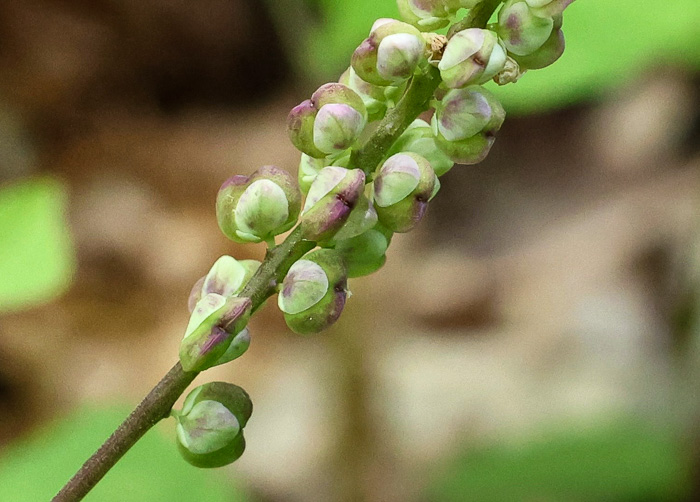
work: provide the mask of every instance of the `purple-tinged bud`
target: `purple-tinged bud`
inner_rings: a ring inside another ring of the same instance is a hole
[[[315,241],[325,241],[329,239],[345,224],[364,189],[365,175],[360,169],[351,169],[335,166],[328,166],[321,170],[309,189],[300,220],[304,239]]]
[[[565,41],[563,31],[555,26],[551,34],[543,45],[532,53],[526,56],[521,56],[513,55],[513,59],[518,63],[521,69],[526,70],[534,70],[546,67],[557,61],[563,53],[565,48]]]
[[[367,112],[362,98],[349,87],[340,83],[329,83],[322,86],[314,93],[310,99],[303,102],[292,109],[287,119],[287,125],[289,136],[294,146],[304,153],[315,158],[322,158],[329,155],[336,155],[351,147],[363,131],[367,121]]]
[[[263,241],[285,232],[293,226],[299,214],[301,203],[301,193],[294,178],[284,170],[274,166],[262,166],[249,177],[235,176],[226,181],[219,190],[216,203],[217,219],[222,232],[230,239],[242,243]]]
[[[394,20],[383,20],[381,24],[376,23],[369,37],[363,41],[353,54],[351,64],[356,73],[362,80],[378,86],[385,86],[402,84],[412,76],[425,54],[426,48],[426,43],[419,30],[408,24]]]
[[[450,88],[463,88],[469,85],[487,82],[503,69],[506,59],[506,51],[493,31],[476,28],[470,28],[456,33],[449,41],[438,65],[444,84]]]
[[[365,188],[365,194],[361,194],[347,221],[335,234],[331,240],[333,242],[351,238],[358,235],[375,226],[378,220],[377,214],[373,204],[366,194],[371,192],[371,188],[368,184]]]
[[[335,158],[327,157],[323,159],[317,159],[302,153],[299,165],[298,174],[298,180],[300,188],[303,194],[307,195],[311,185],[319,173],[323,168],[331,165],[343,167],[347,167],[350,162],[351,151],[347,150],[339,157]]]
[[[429,201],[434,194],[435,182],[437,178],[428,161],[420,155],[409,152],[403,152],[392,156],[387,159],[378,171],[373,183],[374,191],[374,201],[379,220],[387,229],[393,232],[403,233],[412,230],[422,218],[425,213]]]
[[[241,456],[245,448],[243,430],[252,413],[252,403],[247,393],[241,388],[232,384],[221,382],[211,382],[198,387],[191,392],[184,401],[182,411],[172,413],[177,420],[176,437],[179,450],[185,460],[196,467],[205,468],[220,467],[231,463]]]
[[[416,119],[396,141],[389,151],[389,156],[402,152],[412,152],[420,155],[426,159],[430,164],[437,176],[442,176],[452,168],[454,163],[437,145],[435,136],[430,125],[426,122],[420,119]]]
[[[185,336],[181,342],[179,355],[184,371],[202,371],[218,364],[234,339],[245,327],[250,316],[252,305],[250,298],[231,297],[227,298],[215,293],[209,293],[196,303],[186,330]]]
[[[260,266],[260,262],[256,260],[239,260],[227,255],[223,255],[214,264],[206,276],[199,279],[192,288],[188,302],[189,311],[192,312],[200,299],[210,293],[215,293],[224,297],[233,296],[239,293],[244,287]]]
[[[349,278],[359,277],[371,274],[381,268],[386,261],[386,251],[391,241],[392,233],[378,222],[374,227],[357,236],[344,240],[339,240],[335,245],[334,249],[342,255],[347,265],[348,273]]]
[[[332,325],[339,317],[344,307],[347,296],[347,273],[346,266],[340,253],[332,249],[318,249],[309,253],[293,264],[290,268],[283,282],[278,298],[278,304],[288,326],[293,331],[299,334],[315,334]]]
[[[533,53],[547,41],[554,28],[553,16],[544,14],[537,10],[532,8],[526,0],[507,0],[498,13],[498,20],[497,31],[508,51],[512,54],[519,56],[525,56]]]
[[[460,2],[457,0],[397,0],[397,6],[400,14],[403,20],[413,25],[421,31],[433,31],[444,27],[448,25],[460,7]]]
[[[505,118],[505,111],[496,97],[490,92],[479,86],[472,86],[467,88],[449,91],[437,105],[435,114],[431,124],[439,146],[455,163],[468,164],[474,164],[482,161],[488,153],[495,139],[495,134],[500,128]]]

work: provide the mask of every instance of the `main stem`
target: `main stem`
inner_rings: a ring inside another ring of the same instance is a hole
[[[161,420],[168,417],[174,403],[197,376],[199,372],[185,372],[178,361],[171,369],[97,451],[87,461],[52,500],[56,502],[76,502],[81,500],[146,432]],[[353,167],[362,169],[368,176],[369,180],[391,146],[405,130],[427,107],[441,80],[437,69],[431,66],[422,75],[415,76],[405,94],[380,123],[374,133],[362,147],[352,152],[351,162]],[[302,228],[298,225],[287,237],[284,242],[268,251],[259,269],[239,295],[251,298],[254,311],[258,308],[274,293],[276,285],[281,282],[292,264],[307,252],[315,247],[316,243],[302,239]],[[465,19],[453,26],[448,35],[470,27],[484,27],[491,15],[502,0],[485,0],[472,9]]]

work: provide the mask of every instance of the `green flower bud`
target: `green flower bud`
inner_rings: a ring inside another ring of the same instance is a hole
[[[239,293],[244,287],[260,266],[260,262],[256,260],[237,260],[230,256],[224,255],[215,262],[208,274],[197,281],[191,291],[188,303],[188,307],[190,312],[194,311],[195,306],[200,299],[210,293],[215,293],[225,297],[233,296]]]
[[[404,152],[389,157],[378,171],[373,183],[374,191],[374,201],[379,220],[386,228],[393,232],[403,233],[411,230],[422,218],[427,208],[428,202],[434,194],[435,182],[437,178],[428,161],[420,155],[409,152]]]
[[[545,43],[550,36],[554,27],[553,16],[545,14],[542,10],[532,9],[528,0],[507,0],[498,13],[498,33],[509,53],[519,56],[525,56],[533,53]]]
[[[322,158],[328,155],[336,155],[351,147],[363,131],[367,121],[367,112],[363,100],[355,91],[340,83],[329,83],[322,86],[314,93],[310,99],[303,102],[292,109],[287,119],[287,126],[290,139],[296,148],[314,158]]]
[[[450,88],[463,88],[469,85],[487,82],[503,69],[506,61],[506,51],[493,31],[476,28],[470,28],[456,33],[449,41],[438,65],[444,84]]]
[[[358,94],[364,102],[367,112],[369,121],[381,120],[384,116],[387,110],[388,104],[387,88],[374,85],[364,81],[355,72],[351,65],[340,77],[339,83],[346,85]]]
[[[484,160],[495,140],[495,132],[499,130],[505,118],[505,111],[496,97],[490,92],[479,86],[472,86],[467,88],[449,91],[438,104],[431,124],[439,147],[455,162],[465,164],[474,164]]]
[[[181,411],[173,414],[177,421],[176,438],[178,448],[184,459],[194,466],[202,468],[220,467],[231,463],[241,456],[245,448],[243,430],[252,413],[252,403],[247,393],[241,388],[232,384],[221,382],[211,382],[198,387],[188,394],[185,400]]]
[[[215,293],[209,293],[198,301],[191,315],[179,352],[180,361],[185,371],[202,371],[218,364],[223,359],[235,337],[244,329],[250,316],[252,305],[250,298],[231,297],[227,298]],[[241,346],[240,342],[245,343],[245,339],[239,339],[238,349],[233,350],[233,354],[240,350]]]
[[[391,241],[392,233],[379,223],[374,227],[357,236],[344,240],[339,240],[335,245],[334,249],[342,255],[347,265],[348,275],[349,278],[359,277],[371,274],[381,268],[386,261],[386,251]]]
[[[345,224],[363,191],[365,179],[364,173],[358,169],[351,170],[336,166],[329,166],[322,169],[310,187],[301,216],[301,222],[304,239],[315,241],[325,241],[329,239]]]
[[[299,214],[301,203],[301,193],[293,177],[284,170],[274,166],[262,166],[249,177],[237,175],[224,182],[218,193],[216,205],[218,222],[222,231],[229,239],[242,243],[263,241],[285,232],[293,226]]]
[[[448,25],[456,12],[460,7],[460,2],[457,0],[397,0],[397,6],[400,14],[403,19],[417,28],[421,31],[433,31],[444,27]]]
[[[411,25],[399,21],[388,19],[383,19],[376,22],[370,34],[355,51],[352,57],[351,64],[356,73],[362,80],[378,86],[384,86],[401,84],[410,78],[414,73],[426,50],[426,43],[420,32]]]
[[[350,162],[350,155],[351,151],[347,149],[341,156],[336,158],[328,157],[321,159],[314,158],[302,153],[298,173],[298,180],[301,192],[307,195],[311,185],[320,171],[325,167],[332,165],[343,167],[347,167]]]
[[[557,61],[563,53],[565,48],[565,41],[563,31],[555,26],[555,28],[545,43],[531,54],[524,56],[513,55],[513,59],[518,63],[521,69],[525,70],[529,69],[534,70],[546,67]]]
[[[435,136],[430,125],[426,122],[420,119],[416,119],[396,141],[389,151],[389,156],[402,152],[412,152],[420,155],[426,159],[430,164],[437,176],[442,176],[452,168],[454,163],[437,145]]]
[[[283,282],[278,298],[278,304],[288,326],[293,331],[299,334],[315,334],[332,325],[339,317],[342,312],[347,296],[347,273],[346,266],[340,253],[332,249],[318,249],[309,253],[291,266]]]

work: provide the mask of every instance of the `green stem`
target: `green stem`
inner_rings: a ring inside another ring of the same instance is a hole
[[[75,502],[81,500],[143,435],[159,421],[168,417],[174,403],[196,377],[198,372],[185,372],[178,361],[172,368],[98,450],[83,465],[79,470],[54,498],[53,502]],[[421,75],[414,77],[405,94],[380,123],[376,131],[362,147],[352,152],[351,166],[361,168],[367,175],[369,180],[391,146],[417,116],[427,109],[431,98],[441,81],[438,70],[431,66]],[[263,263],[240,294],[251,298],[255,311],[273,294],[293,263],[316,246],[315,242],[303,240],[301,227],[297,226],[281,244],[268,249]],[[470,11],[469,15],[450,29],[448,36],[468,27],[484,27],[501,0],[485,0]]]

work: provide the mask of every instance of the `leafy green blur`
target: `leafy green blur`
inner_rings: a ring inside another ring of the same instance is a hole
[[[112,407],[108,409],[82,408],[69,416],[36,432],[33,436],[6,449],[0,462],[0,500],[16,502],[33,502],[50,499],[109,435],[130,411],[129,407]],[[170,502],[183,500],[209,502],[241,502],[246,500],[241,491],[235,489],[228,478],[225,483],[216,480],[224,473],[207,470],[194,469],[181,458],[171,437],[165,437],[158,428],[148,432],[86,497],[86,501],[116,502],[131,501]]]
[[[67,221],[66,190],[60,182],[50,177],[23,180],[0,187],[0,313],[27,307],[52,300],[69,286],[75,269],[75,255]]]

